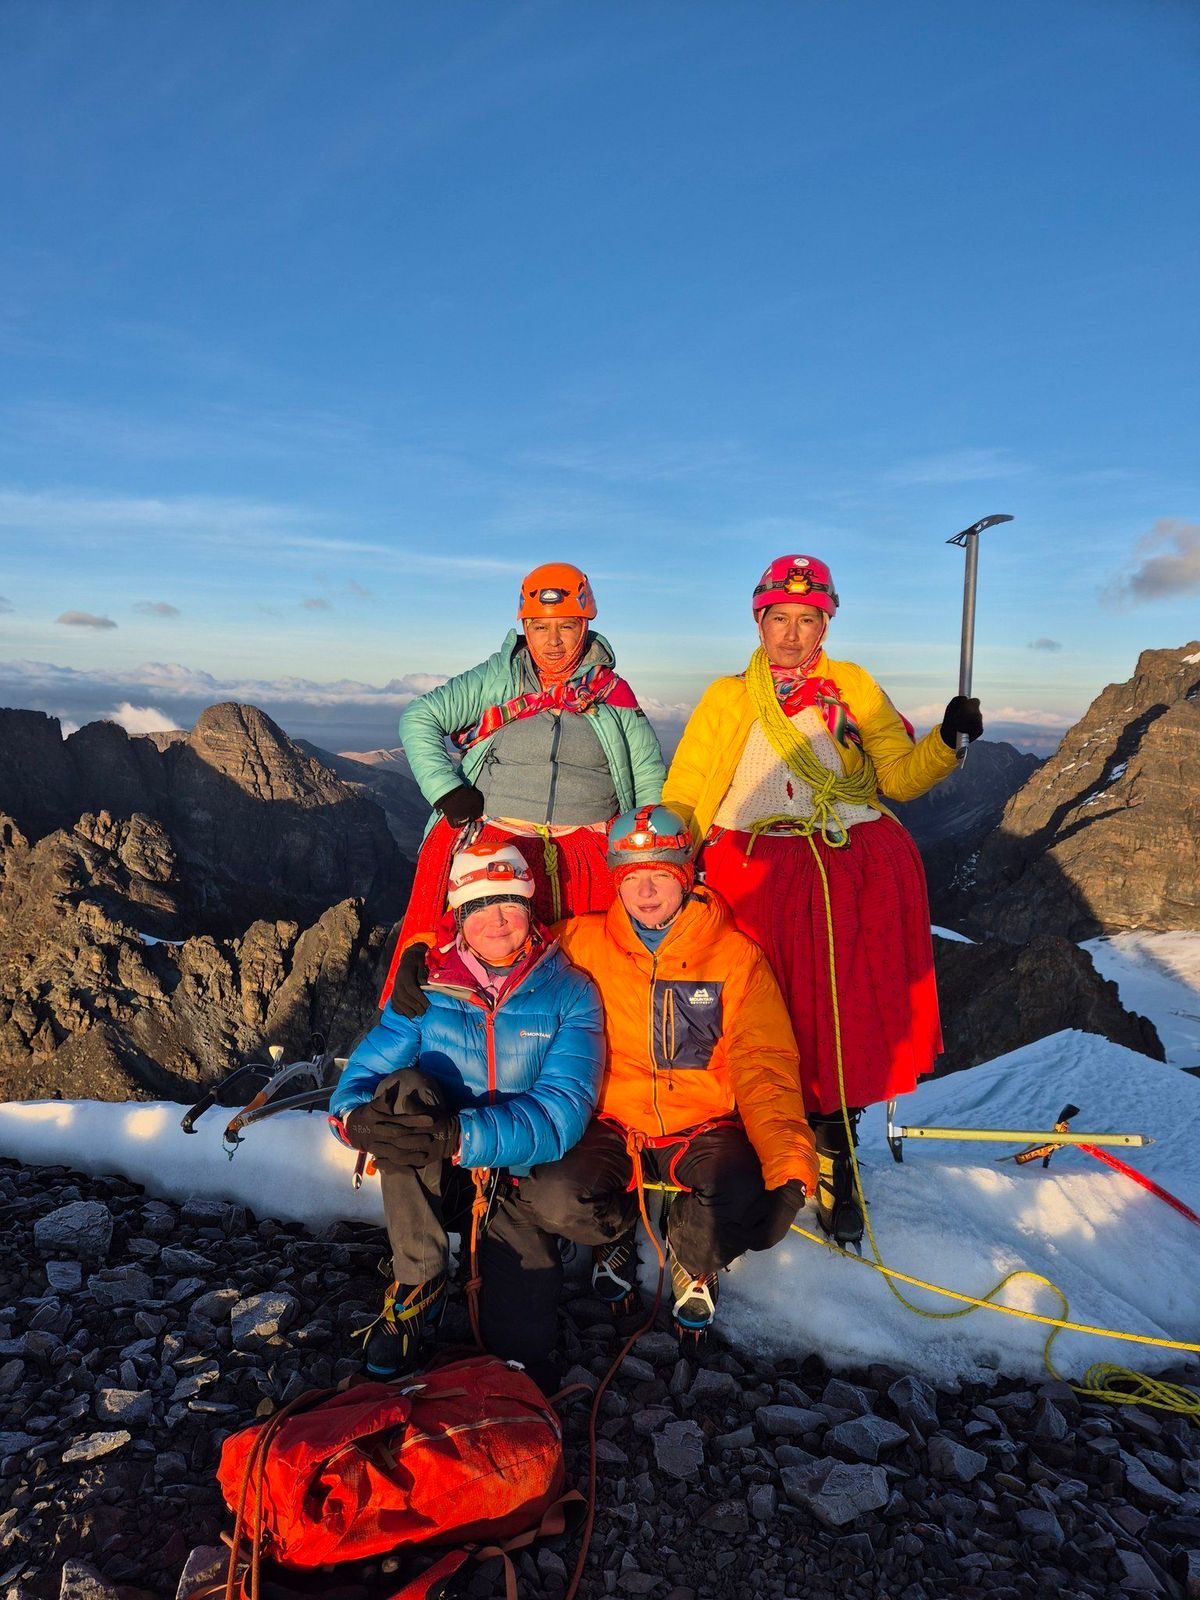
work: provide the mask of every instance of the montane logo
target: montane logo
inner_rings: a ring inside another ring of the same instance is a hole
[[[694,990],[690,996],[690,1003],[697,1005],[703,1005],[712,1004],[715,998],[707,988],[703,986]]]
[[[523,1038],[534,1037],[532,1038],[548,1039],[553,1038],[551,1033],[522,1028],[518,1035]]]

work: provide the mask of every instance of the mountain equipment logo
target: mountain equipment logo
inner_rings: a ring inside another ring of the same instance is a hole
[[[715,997],[706,987],[700,987],[692,992],[690,996],[690,1003],[696,1005],[709,1005],[714,1003]]]

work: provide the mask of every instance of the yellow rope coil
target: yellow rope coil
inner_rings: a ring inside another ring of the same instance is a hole
[[[955,1320],[981,1307],[1051,1327],[1042,1354],[1047,1369],[1057,1381],[1064,1381],[1051,1360],[1051,1347],[1061,1331],[1072,1331],[1200,1355],[1200,1345],[1069,1322],[1069,1302],[1064,1292],[1048,1278],[1024,1268],[1008,1274],[981,1298],[963,1294],[900,1272],[885,1265],[874,1234],[866,1204],[846,1101],[832,905],[827,870],[812,834],[806,836],[821,878],[826,918],[831,1000],[839,1097],[856,1192],[874,1260],[846,1255],[881,1273],[891,1292],[907,1310],[924,1319],[940,1321]],[[1094,1364],[1086,1370],[1080,1383],[1069,1385],[1080,1393],[1116,1404],[1142,1404],[1200,1419],[1200,1394],[1185,1386],[1168,1383],[1130,1369],[1106,1363]],[[1053,1291],[1062,1306],[1063,1318],[1053,1318],[997,1303],[993,1298],[1010,1283],[1024,1277]],[[917,1306],[896,1287],[897,1280],[964,1303],[961,1309],[937,1312]],[[844,1254],[838,1246],[792,1223],[792,1230],[802,1236]]]

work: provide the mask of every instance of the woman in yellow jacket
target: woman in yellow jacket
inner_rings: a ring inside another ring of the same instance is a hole
[[[864,1223],[854,1191],[843,1103],[853,1125],[864,1106],[911,1090],[942,1048],[925,881],[916,845],[879,799],[914,800],[955,769],[957,735],[983,732],[978,702],[959,696],[949,702],[943,723],[919,741],[870,674],[854,663],[830,659],[822,645],[839,602],[828,567],[815,557],[792,555],[771,562],[751,600],[760,642],[745,673],[716,680],[706,691],[685,729],[664,785],[663,802],[679,813],[702,846],[703,879],[727,899],[739,927],[762,946],[782,989],[799,1049],[803,1090],[822,1162],[817,1217],[836,1242],[858,1244]]]
[[[719,893],[693,885],[692,841],[681,819],[663,807],[648,805],[622,815],[611,827],[607,858],[618,896],[608,912],[575,917],[557,928],[565,952],[596,983],[605,1007],[606,1061],[596,1114],[580,1142],[559,1161],[538,1167],[519,1183],[519,1199],[531,1224],[594,1248],[593,1288],[618,1311],[632,1310],[636,1297],[637,1160],[648,1181],[680,1185],[667,1224],[675,1323],[683,1339],[701,1337],[714,1317],[719,1271],[746,1250],[765,1250],[780,1241],[818,1177],[812,1135],[805,1116],[796,1049],[784,1001],[761,950],[737,930]]]

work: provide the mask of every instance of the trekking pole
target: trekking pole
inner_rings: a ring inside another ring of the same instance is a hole
[[[970,697],[972,683],[976,592],[978,568],[978,537],[981,532],[995,525],[1014,520],[1009,514],[996,514],[984,518],[955,535],[946,543],[964,548],[966,553],[960,653],[958,694]],[[965,759],[970,742],[967,733],[960,733],[957,738],[957,759],[960,765]]]

